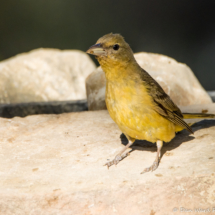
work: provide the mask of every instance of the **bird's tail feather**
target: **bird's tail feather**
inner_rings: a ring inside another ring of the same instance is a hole
[[[202,119],[215,118],[215,114],[211,114],[201,113],[183,113],[184,120],[185,119],[199,119],[197,118]]]
[[[211,119],[215,118],[215,114],[198,113],[183,113],[184,121],[190,126],[191,126],[196,123],[204,119]]]

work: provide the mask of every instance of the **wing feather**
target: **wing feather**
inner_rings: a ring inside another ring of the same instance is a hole
[[[166,118],[175,124],[180,126],[186,129],[190,132],[193,133],[191,127],[183,120],[183,116],[179,108],[174,103],[168,95],[167,95],[159,84],[144,70],[143,69],[142,76],[142,80],[144,81],[144,85],[145,85],[154,102],[154,110],[164,117]]]

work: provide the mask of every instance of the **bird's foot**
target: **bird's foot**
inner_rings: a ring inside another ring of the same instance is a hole
[[[125,153],[121,155],[117,155],[114,160],[108,162],[103,166],[107,166],[109,170],[109,167],[115,164],[116,165],[123,159],[129,155],[131,153],[128,152],[126,153]]]
[[[155,160],[153,164],[149,167],[144,169],[143,173],[142,171],[141,174],[151,171],[155,171],[158,167],[159,163],[159,160]]]

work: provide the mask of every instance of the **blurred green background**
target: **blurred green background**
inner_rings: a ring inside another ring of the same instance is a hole
[[[171,57],[190,66],[199,80],[206,90],[215,90],[215,11],[215,1],[213,0],[148,0],[53,0],[0,0],[0,60],[3,60],[22,52],[26,52],[36,48],[43,47],[66,49],[78,49],[86,51],[88,47],[94,44],[98,38],[110,32],[122,34],[135,52],[143,51],[163,54]]]

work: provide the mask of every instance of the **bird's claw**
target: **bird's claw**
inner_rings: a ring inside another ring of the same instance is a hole
[[[142,173],[141,171],[141,174],[151,171],[155,171],[158,167],[159,161],[155,160],[157,161],[153,161],[155,162],[149,167],[144,169]]]
[[[108,170],[109,168],[109,167],[115,164],[116,165],[123,159],[129,155],[131,153],[128,152],[126,153],[125,153],[121,155],[117,155],[114,159],[114,160],[108,162],[103,166],[107,166]]]

